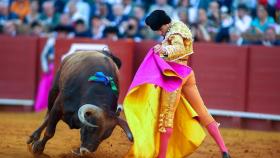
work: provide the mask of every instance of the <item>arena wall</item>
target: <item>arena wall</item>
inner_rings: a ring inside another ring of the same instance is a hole
[[[280,117],[280,107],[278,99],[280,96],[280,47],[248,46],[238,47],[225,44],[201,43],[195,43],[194,48],[194,53],[191,58],[190,65],[195,71],[197,82],[203,98],[207,106],[211,109],[231,111],[267,114],[273,114],[272,119],[264,119],[252,118],[250,119],[242,116],[238,117],[233,117],[216,115],[216,119],[223,122],[224,126],[231,127],[242,127],[256,129],[269,129],[280,130],[280,122],[273,118]],[[0,36],[0,74],[0,110],[18,109],[28,111],[32,110],[37,87],[41,72],[40,67],[40,54],[47,39],[42,38],[28,37],[22,36],[14,38],[12,37]],[[61,56],[68,51],[71,43],[98,43],[107,44],[115,55],[122,59],[123,65],[120,71],[121,77],[120,81],[121,89],[121,93],[119,103],[122,103],[124,97],[136,71],[148,50],[158,42],[150,41],[134,42],[130,40],[121,40],[115,41],[83,39],[58,39],[55,46],[56,57],[55,64],[57,69],[61,60]]]

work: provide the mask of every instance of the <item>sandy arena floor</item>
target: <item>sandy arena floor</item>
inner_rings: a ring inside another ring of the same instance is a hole
[[[0,158],[23,158],[34,157],[28,150],[26,143],[27,138],[40,123],[43,119],[45,112],[37,113],[6,113],[0,112]],[[280,132],[266,132],[231,129],[221,129],[222,133],[233,158],[280,158]],[[79,130],[70,130],[64,122],[60,121],[57,127],[55,136],[48,142],[44,151],[45,155],[39,157],[45,157],[71,158],[75,157],[71,153],[71,149],[79,146]],[[103,142],[95,153],[85,157],[110,158],[123,158],[127,151],[128,151],[131,144],[118,126],[114,131],[111,137]],[[189,158],[220,158],[218,149],[213,140],[208,135],[204,142],[196,152],[192,154]]]

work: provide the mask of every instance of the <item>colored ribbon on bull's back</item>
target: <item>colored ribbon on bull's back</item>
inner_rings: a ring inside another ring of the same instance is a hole
[[[126,118],[134,138],[134,142],[126,157],[141,158],[152,158],[157,156],[159,150],[160,138],[159,140],[158,121],[159,109],[160,105],[159,100],[161,90],[164,89],[168,91],[173,91],[180,87],[182,83],[182,79],[188,76],[192,70],[190,67],[184,66],[179,64],[166,62],[157,55],[156,55],[151,48],[138,70],[135,76],[127,94],[124,100],[124,110]],[[177,158],[186,156],[193,152],[201,143],[205,136],[203,129],[194,117],[197,115],[185,98],[182,95],[175,114],[173,133],[170,139],[167,152],[167,158]]]
[[[115,94],[116,92],[117,94],[118,90],[117,87],[112,77],[107,76],[102,72],[96,72],[95,75],[89,77],[88,81],[91,81],[100,82],[106,85],[110,84],[111,88]]]

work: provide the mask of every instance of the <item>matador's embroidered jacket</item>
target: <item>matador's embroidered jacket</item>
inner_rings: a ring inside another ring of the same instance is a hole
[[[169,61],[173,61],[177,63],[183,64],[187,64],[187,60],[189,55],[193,53],[193,41],[192,34],[190,30],[183,22],[179,21],[173,21],[172,20],[171,25],[162,42],[163,52],[160,52],[160,56],[164,58],[165,60]]]

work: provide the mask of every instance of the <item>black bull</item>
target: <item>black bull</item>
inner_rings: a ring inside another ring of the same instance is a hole
[[[118,88],[118,69],[121,65],[120,60],[108,52],[87,51],[85,52],[77,52],[65,58],[62,63],[56,75],[52,89],[49,93],[48,104],[48,110],[45,118],[42,124],[33,133],[27,142],[32,147],[31,151],[36,154],[42,153],[47,142],[50,139],[54,136],[57,123],[61,119],[68,124],[71,129],[80,129],[81,146],[74,152],[81,155],[86,153],[95,151],[100,143],[105,139],[109,137],[116,125],[119,125],[125,132],[131,142],[133,139],[131,132],[126,122],[119,117],[119,113],[116,111],[119,92],[113,91],[111,86],[98,82],[89,82],[88,79],[97,72],[102,72],[107,76],[111,76],[117,88]],[[40,136],[45,127],[46,129],[43,137],[40,141]]]

